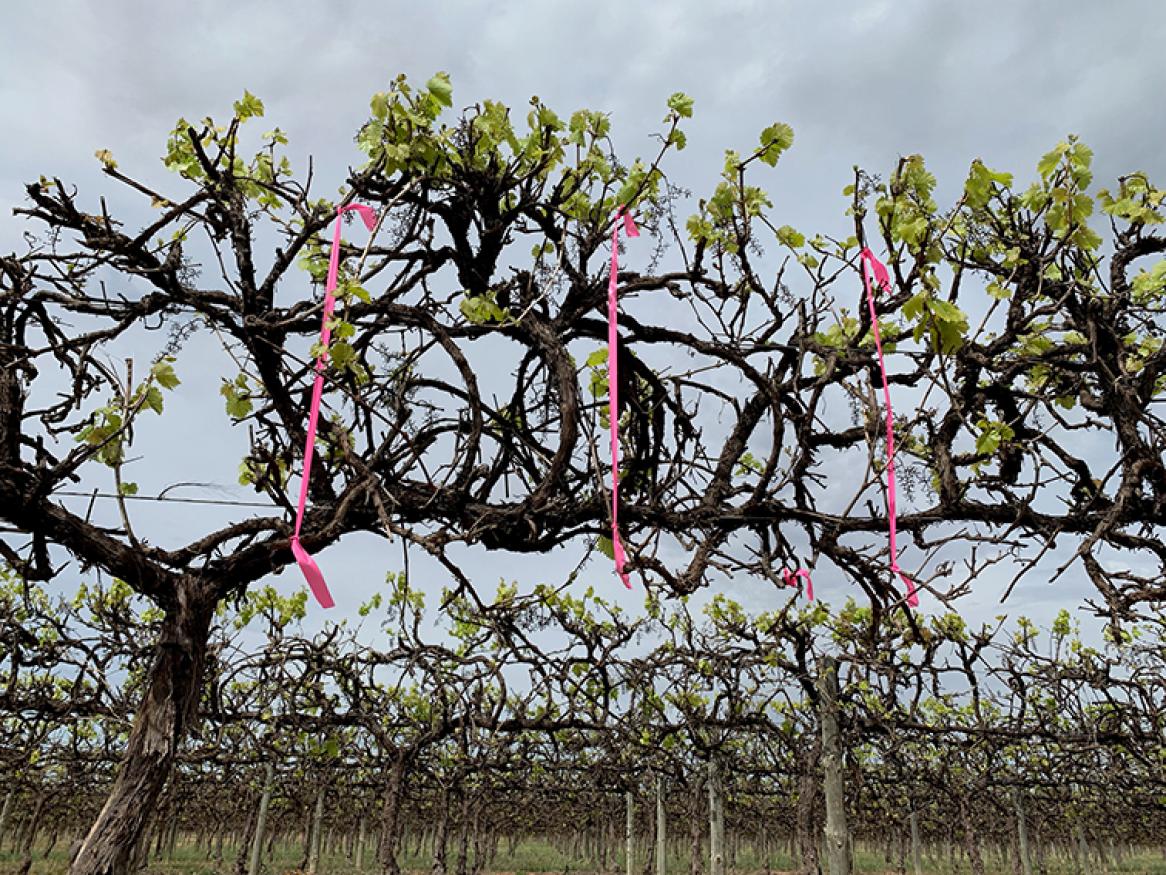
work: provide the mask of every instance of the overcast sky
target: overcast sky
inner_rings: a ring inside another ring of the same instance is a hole
[[[7,3],[0,35],[0,121],[4,142],[0,173],[0,249],[13,249],[21,231],[10,210],[23,199],[23,184],[45,173],[73,181],[90,195],[110,190],[92,153],[107,148],[130,175],[165,181],[159,156],[177,117],[226,116],[245,87],[266,101],[266,122],[290,133],[292,156],[314,155],[325,196],[342,183],[345,168],[362,160],[351,139],[368,112],[368,98],[401,71],[422,82],[438,69],[453,74],[455,106],[493,97],[521,109],[535,93],[562,115],[582,106],[609,112],[622,153],[650,153],[670,93],[683,90],[695,98],[696,117],[687,124],[690,147],[668,166],[672,180],[701,194],[712,190],[725,148],[749,149],[763,126],[784,120],[796,130],[795,146],[765,182],[774,196],[777,220],[808,232],[845,230],[843,188],[854,164],[885,174],[900,155],[922,153],[939,179],[940,205],[958,192],[973,157],[1027,179],[1041,154],[1072,132],[1094,147],[1099,185],[1133,169],[1164,178],[1166,66],[1161,63],[1166,4],[1152,0],[1101,3],[1006,0],[966,3],[912,0],[817,3],[677,0],[632,3],[502,2],[210,2],[175,4],[127,0]],[[370,540],[348,540],[324,554],[333,579],[353,579],[399,566],[399,550]],[[1085,590],[1064,581],[1053,591],[1035,581],[1010,600],[1010,611],[1041,615],[1078,601]],[[192,444],[192,458],[223,457],[222,482],[230,485],[240,452]],[[198,516],[168,517],[160,510],[150,523],[176,533],[200,527]],[[217,397],[217,377],[203,380],[181,365],[185,390]],[[976,613],[996,613],[994,593],[985,592],[970,603]],[[360,600],[334,584],[338,601],[350,611]],[[186,478],[169,468],[157,473],[159,483]],[[283,586],[300,584],[285,572]]]

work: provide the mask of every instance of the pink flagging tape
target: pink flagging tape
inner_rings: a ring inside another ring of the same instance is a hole
[[[812,581],[810,573],[806,568],[800,568],[791,573],[788,569],[782,569],[782,574],[783,580],[787,587],[798,587],[797,578],[802,577],[805,581],[805,589],[808,601],[814,601],[814,593]]]
[[[617,574],[628,589],[632,588],[625,566],[627,558],[620,536],[618,527],[619,445],[618,350],[618,302],[617,298],[619,233],[621,225],[629,238],[639,236],[639,231],[626,207],[619,207],[612,232],[610,270],[608,292],[608,362],[609,416],[611,454],[611,475],[612,481],[611,502],[612,547]]]
[[[889,526],[890,569],[901,579],[907,590],[907,605],[917,608],[919,601],[915,583],[900,569],[896,545],[897,525],[895,456],[893,417],[887,372],[882,348],[871,278],[885,291],[891,291],[891,284],[887,268],[874,255],[869,248],[864,248],[860,255],[872,327],[882,378],[886,411],[887,473],[887,503]]]
[[[360,204],[338,207],[326,284],[320,339],[321,350],[315,365],[316,375],[311,399],[300,489],[294,532],[291,542],[292,552],[315,598],[323,608],[332,608],[334,602],[318,564],[299,542],[309,488],[311,469],[324,380],[323,376],[331,333],[329,322],[335,306],[335,292],[338,280],[342,217],[346,211],[357,211],[371,233],[376,227],[376,214],[370,207]]]

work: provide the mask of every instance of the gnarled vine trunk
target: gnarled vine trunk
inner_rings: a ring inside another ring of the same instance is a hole
[[[401,875],[397,855],[400,830],[399,819],[406,761],[404,755],[397,755],[393,759],[385,779],[384,785],[380,844],[378,850],[378,861],[383,875]]]
[[[986,875],[986,868],[981,851],[978,833],[967,800],[962,796],[958,801],[957,809],[963,828],[963,836],[964,846],[973,875]]]
[[[210,626],[215,604],[204,585],[195,579],[182,579],[177,586],[177,602],[165,612],[145,695],[135,715],[124,757],[108,799],[91,828],[69,870],[69,875],[128,875],[133,852],[170,775],[178,748],[196,715],[204,671]]]
[[[440,794],[440,802],[437,815],[437,826],[434,841],[432,875],[447,875],[447,850],[448,838],[450,793],[448,787],[442,786]]]
[[[819,764],[820,740],[815,738],[809,743],[804,745],[799,754],[799,769],[795,832],[795,867],[798,875],[820,875],[821,871],[817,838],[818,834],[819,788],[818,770]]]

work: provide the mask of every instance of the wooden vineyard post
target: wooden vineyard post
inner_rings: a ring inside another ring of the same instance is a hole
[[[709,759],[708,770],[709,813],[710,825],[710,875],[725,875],[723,798],[719,766],[715,756]]]
[[[655,783],[656,809],[656,834],[655,867],[656,875],[666,875],[666,832],[665,809],[663,782],[663,776],[657,773]]]
[[[910,827],[912,855],[914,875],[923,875],[922,867],[920,837],[919,831],[918,812],[913,810],[910,814]]]
[[[248,875],[258,875],[260,868],[260,862],[269,808],[273,791],[274,781],[274,766],[268,762],[265,766],[265,780],[259,807],[249,862]]]
[[[1017,822],[1018,842],[1018,849],[1023,875],[1032,875],[1032,868],[1029,847],[1029,840],[1022,796],[1019,788],[1014,788],[1012,794]]]
[[[824,834],[829,875],[852,875],[852,860],[845,806],[845,791],[843,779],[842,747],[839,725],[838,703],[839,689],[837,660],[832,657],[824,657],[821,663],[818,684],[822,747],[823,785],[826,809],[826,820]]]
[[[321,786],[316,799],[314,814],[311,822],[310,853],[308,868],[309,875],[316,875],[319,871],[321,848],[322,828],[325,803],[325,790]]]
[[[633,875],[634,861],[634,798],[633,793],[630,789],[625,792],[625,807],[626,811],[625,828],[625,875]]]

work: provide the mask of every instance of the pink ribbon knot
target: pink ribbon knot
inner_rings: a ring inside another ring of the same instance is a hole
[[[627,589],[633,588],[625,568],[627,557],[619,534],[618,519],[619,453],[618,344],[618,302],[617,298],[619,233],[621,224],[628,238],[639,237],[639,231],[626,206],[618,209],[612,231],[611,254],[608,294],[608,373],[612,487],[611,491],[612,549],[617,573]]]
[[[917,608],[919,601],[915,584],[901,569],[898,563],[896,543],[897,529],[895,455],[893,424],[893,417],[887,372],[883,353],[871,279],[872,273],[875,282],[886,292],[892,288],[887,267],[879,261],[869,248],[863,248],[860,254],[863,268],[863,276],[883,385],[886,411],[887,471],[887,500],[889,533],[890,568],[903,582],[907,590],[907,605]]]
[[[806,593],[808,601],[814,601],[814,594],[811,576],[809,571],[804,568],[800,568],[791,573],[787,568],[782,570],[783,581],[787,587],[798,587],[797,578],[801,577],[805,580],[806,586]]]
[[[360,204],[351,204],[337,209],[329,266],[326,283],[320,340],[321,350],[315,365],[316,375],[311,398],[300,490],[294,532],[291,541],[291,550],[315,598],[323,608],[332,608],[334,603],[319,566],[301,544],[300,538],[309,486],[324,378],[324,372],[331,332],[329,322],[333,313],[338,279],[342,218],[346,211],[355,211],[360,215],[369,231],[374,231],[376,224],[376,214],[370,207]]]

